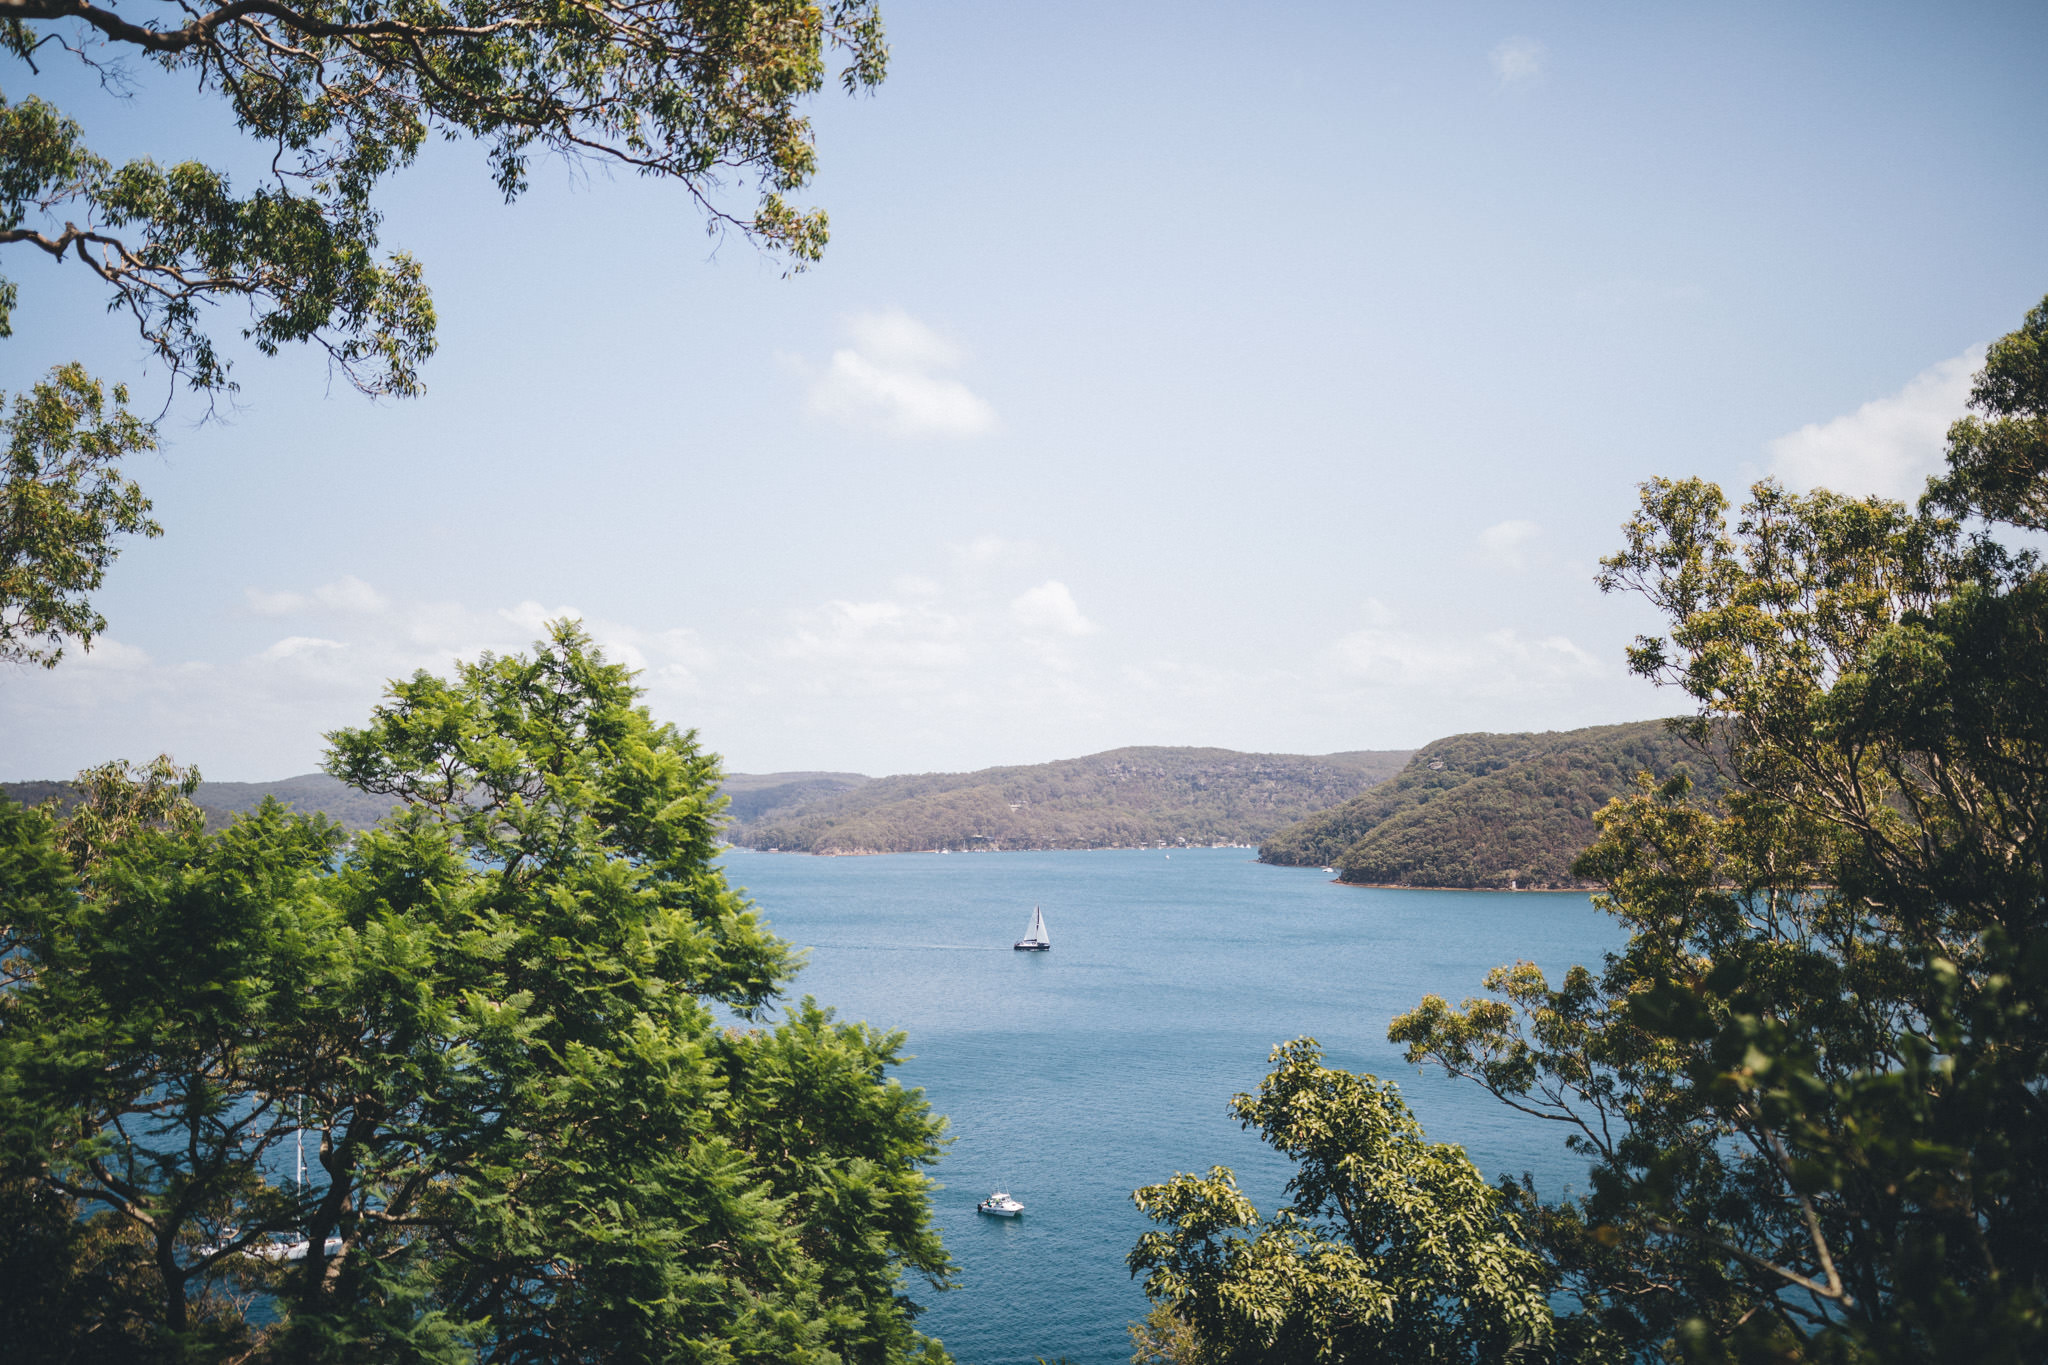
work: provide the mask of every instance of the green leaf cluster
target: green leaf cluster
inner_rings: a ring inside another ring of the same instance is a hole
[[[1639,772],[1664,778],[1682,769],[1695,774],[1699,799],[1717,800],[1723,785],[1715,754],[1662,722],[1652,721],[1539,734],[1465,734],[1437,740],[1419,750],[1397,777],[1345,803],[1278,831],[1260,845],[1260,860],[1283,865],[1335,865],[1348,883],[1462,888],[1569,887],[1587,885],[1572,872],[1573,861],[1597,836],[1593,815],[1610,800],[1632,790]]]
[[[36,54],[62,49],[103,70],[130,55],[196,82],[264,152],[267,171],[252,190],[237,188],[226,172],[194,161],[114,163],[91,150],[78,123],[36,95],[0,102],[0,246],[19,245],[91,270],[168,368],[202,391],[232,389],[228,364],[204,324],[210,305],[240,299],[251,311],[243,335],[267,355],[286,343],[313,342],[350,381],[369,393],[412,395],[434,346],[435,313],[419,264],[403,253],[382,254],[374,192],[381,180],[413,161],[430,135],[483,141],[497,186],[509,200],[524,190],[535,151],[614,164],[680,184],[715,229],[730,227],[803,265],[819,256],[828,234],[824,214],[787,201],[815,171],[814,139],[800,104],[825,85],[832,49],[845,54],[839,77],[849,91],[878,84],[888,55],[872,0],[658,0],[344,0],[182,7],[169,26],[78,0],[13,0],[0,20],[0,46],[34,72]],[[759,191],[752,211],[727,206],[723,193],[734,180]],[[7,335],[17,287],[0,278],[0,336]]]
[[[52,813],[0,804],[0,887],[11,988],[0,996],[0,1200],[24,1212],[10,1255],[40,1258],[31,1291],[10,1307],[47,1360],[871,1362],[945,1358],[915,1327],[905,1276],[944,1286],[951,1265],[929,1221],[929,1169],[942,1145],[944,1122],[890,1076],[905,1039],[837,1019],[810,999],[764,1022],[797,961],[717,872],[716,760],[641,708],[629,675],[565,623],[531,656],[485,657],[446,680],[423,674],[394,685],[368,726],[331,735],[334,773],[403,803],[380,827],[350,838],[334,823],[267,803],[212,836],[164,800],[103,803],[134,817],[93,841],[90,860],[64,857]]]
[[[154,429],[127,411],[128,391],[116,385],[111,394],[78,365],[64,365],[12,401],[0,392],[0,438],[4,438],[4,481],[0,481],[0,661],[56,666],[69,639],[88,649],[107,623],[89,601],[117,552],[116,536],[160,536],[161,528],[149,515],[151,504],[118,466],[127,455],[156,448]]]
[[[1142,1188],[1132,1198],[1159,1227],[1142,1235],[1127,1263],[1162,1310],[1154,1333],[1140,1334],[1140,1354],[1172,1348],[1179,1365],[1278,1362],[1506,1360],[1544,1345],[1552,1328],[1540,1261],[1524,1242],[1499,1190],[1490,1187],[1458,1146],[1428,1143],[1393,1084],[1323,1066],[1315,1040],[1299,1039],[1276,1048],[1258,1094],[1233,1099],[1233,1114],[1296,1164],[1285,1206],[1264,1222],[1227,1167]]]

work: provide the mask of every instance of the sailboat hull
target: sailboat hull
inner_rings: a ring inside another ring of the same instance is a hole
[[[1051,944],[1026,940],[1014,944],[1013,949],[1017,951],[1049,951]]]

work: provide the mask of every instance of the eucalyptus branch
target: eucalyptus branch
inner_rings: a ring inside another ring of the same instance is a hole
[[[1838,1277],[1830,1276],[1830,1283],[1822,1283],[1791,1269],[1780,1266],[1732,1241],[1715,1234],[1651,1219],[1644,1224],[1654,1232],[1707,1246],[1731,1255],[1751,1266],[1806,1290],[1822,1298],[1841,1303],[1846,1308],[1855,1308],[1856,1300],[1844,1290]]]
[[[24,21],[79,18],[109,38],[134,45],[154,53],[177,53],[208,40],[217,28],[255,15],[271,18],[307,34],[331,38],[359,38],[393,36],[415,36],[427,38],[482,38],[515,29],[537,27],[539,20],[508,19],[485,25],[423,25],[394,20],[378,20],[365,23],[334,23],[271,0],[238,0],[195,18],[179,29],[164,30],[133,23],[87,0],[0,0],[0,18]]]

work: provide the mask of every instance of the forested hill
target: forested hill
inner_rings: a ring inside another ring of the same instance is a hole
[[[727,773],[723,778],[721,791],[728,801],[727,816],[730,821],[744,824],[797,809],[809,802],[853,789],[874,780],[863,774],[825,772],[787,772],[768,774]]]
[[[1711,763],[1658,720],[1562,732],[1455,735],[1419,749],[1400,775],[1352,800],[1276,832],[1260,846],[1261,860],[1278,864],[1335,866],[1344,881],[1366,884],[1450,887],[1575,887],[1569,864],[1596,836],[1591,814],[1615,795],[1631,790],[1638,771],[1666,776],[1683,763],[1693,776],[1697,798],[1717,803],[1724,789]]]
[[[1412,751],[1362,751],[1313,756],[1244,753],[1215,748],[1133,747],[1057,762],[960,773],[908,775],[868,780],[798,796],[788,804],[735,820],[726,837],[744,847],[820,853],[869,853],[929,850],[1085,848],[1253,843],[1312,812],[1348,800],[1397,773]],[[773,778],[846,779],[848,774],[734,775],[726,781],[736,817]]]
[[[238,814],[255,809],[265,796],[273,796],[288,806],[301,811],[324,813],[352,831],[370,828],[398,803],[395,798],[365,794],[325,774],[315,773],[268,782],[201,782],[193,798],[207,813],[208,828],[222,828]],[[35,804],[54,796],[67,805],[74,792],[69,783],[57,781],[32,781],[0,784],[0,793],[22,804]]]
[[[316,773],[267,782],[202,782],[195,793],[194,801],[206,811],[209,829],[224,827],[234,816],[254,809],[268,795],[295,809],[325,814],[350,830],[368,829],[398,804],[396,798],[366,794],[324,774]],[[729,801],[729,816],[748,821],[771,811],[791,808],[809,799],[846,790],[872,780],[857,773],[799,772],[763,775],[727,774],[722,789]],[[23,804],[36,804],[53,797],[66,807],[75,795],[70,782],[43,780],[0,784],[0,795]]]

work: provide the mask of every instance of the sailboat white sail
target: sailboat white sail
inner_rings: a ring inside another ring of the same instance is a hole
[[[1050,950],[1051,945],[1041,909],[1035,905],[1031,922],[1026,936],[1012,945],[1016,950],[1037,951]]]

